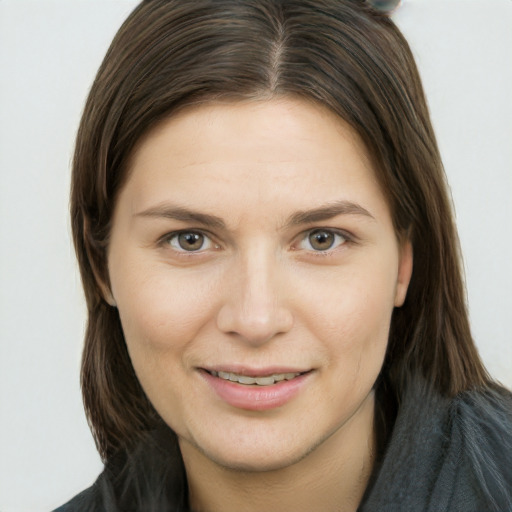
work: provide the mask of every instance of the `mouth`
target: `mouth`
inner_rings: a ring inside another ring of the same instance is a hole
[[[274,373],[269,375],[253,376],[244,375],[232,372],[209,370],[205,370],[212,376],[228,381],[248,386],[270,386],[283,381],[289,381],[308,372],[298,372]]]
[[[314,381],[313,376],[314,370],[302,371],[296,368],[269,368],[256,370],[243,367],[219,368],[215,369],[200,368],[200,374],[221,401],[237,409],[256,411],[263,411],[278,408],[290,402]]]

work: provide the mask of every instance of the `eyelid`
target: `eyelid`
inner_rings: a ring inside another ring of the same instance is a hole
[[[162,236],[157,241],[157,245],[162,246],[167,245],[167,247],[178,255],[183,257],[199,255],[211,249],[220,249],[220,245],[214,239],[213,235],[203,229],[190,228],[188,229],[181,229],[169,232]],[[308,236],[315,231],[325,231],[344,238],[344,242],[338,244],[333,247],[323,251],[311,249],[303,249],[315,255],[327,255],[335,251],[342,246],[344,246],[348,243],[352,243],[356,242],[356,237],[345,230],[329,227],[312,227],[299,234],[292,246],[293,250],[302,249],[298,245],[307,240]],[[196,251],[187,251],[183,249],[176,248],[171,246],[170,240],[184,233],[197,233],[202,235],[210,242],[210,246],[206,248],[202,248]]]
[[[298,245],[305,241],[307,241],[310,234],[316,231],[323,231],[342,237],[344,241],[328,249],[324,250],[307,249],[303,249],[315,255],[326,255],[330,254],[334,252],[338,249],[344,246],[348,243],[351,243],[355,241],[355,237],[351,234],[346,231],[337,228],[325,227],[313,227],[301,233],[298,238]]]
[[[157,244],[161,246],[167,245],[169,249],[182,256],[196,255],[201,254],[208,250],[213,249],[211,248],[217,249],[220,247],[214,240],[212,236],[207,231],[200,229],[188,228],[190,229],[182,229],[174,231],[167,233],[158,239]],[[172,246],[170,241],[174,238],[186,233],[194,233],[202,235],[205,239],[209,241],[210,243],[209,247],[204,248],[194,251],[188,251],[184,249],[177,247]]]

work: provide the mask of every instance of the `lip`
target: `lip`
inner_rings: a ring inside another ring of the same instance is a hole
[[[229,366],[231,367],[216,367],[208,370],[230,372],[252,377],[269,375],[279,373],[300,373],[302,374],[290,380],[281,381],[268,386],[246,385],[230,381],[214,376],[205,369],[200,369],[200,374],[221,400],[235,408],[253,411],[261,411],[268,410],[283,406],[297,396],[310,378],[312,371],[307,371],[303,373],[297,369],[278,367],[267,368],[260,370]]]

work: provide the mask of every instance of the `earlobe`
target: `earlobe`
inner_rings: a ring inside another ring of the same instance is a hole
[[[114,297],[110,287],[100,276],[95,265],[94,264],[94,260],[89,260],[91,261],[91,265],[97,285],[100,291],[102,297],[106,303],[113,307],[118,307]]]
[[[409,284],[411,279],[413,268],[413,249],[410,240],[406,240],[401,244],[400,253],[400,257],[397,281],[395,295],[395,301],[394,303],[395,307],[401,307],[405,301]]]
[[[117,304],[109,288],[107,287],[100,286],[101,291],[104,299],[109,305],[113,307],[117,307]]]

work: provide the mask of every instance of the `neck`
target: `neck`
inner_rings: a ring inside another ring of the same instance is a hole
[[[323,441],[304,458],[292,465],[276,470],[260,472],[241,472],[220,466],[200,452],[195,446],[180,438],[180,446],[186,468],[191,509],[198,512],[248,512],[266,510],[279,510],[283,512],[310,512],[317,509],[326,512],[355,512],[360,503],[372,471],[375,451],[375,439],[373,426],[374,412],[374,396],[373,391],[354,415],[345,424]]]

